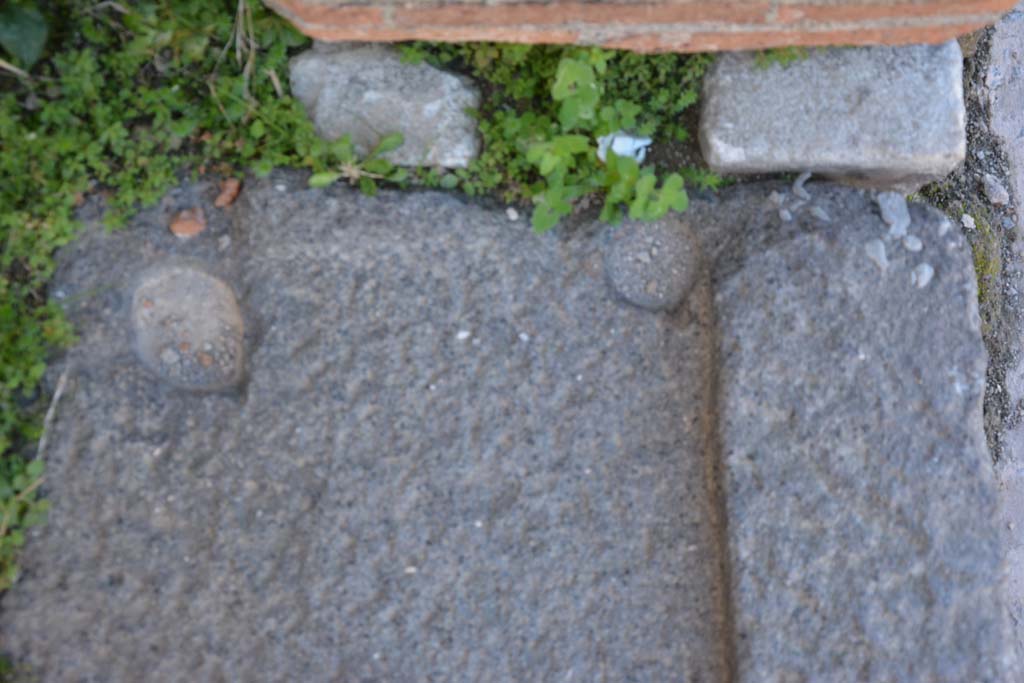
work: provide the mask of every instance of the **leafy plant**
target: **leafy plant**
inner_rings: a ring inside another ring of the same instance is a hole
[[[31,68],[38,60],[42,54],[49,30],[46,20],[36,6],[32,3],[10,2],[0,8],[0,46],[27,68]]]
[[[686,181],[705,187],[717,186],[719,179],[704,169],[679,169],[665,175],[652,166],[641,167],[635,159],[618,157],[609,151],[605,163],[598,158],[598,138],[620,131],[664,141],[685,141],[689,136],[680,119],[683,112],[697,102],[700,80],[711,59],[708,55],[643,55],[592,48],[479,44],[456,45],[417,43],[404,47],[404,58],[411,61],[426,60],[436,65],[462,70],[483,83],[484,99],[477,116],[484,143],[483,154],[467,168],[447,174],[421,170],[419,182],[450,188],[458,187],[470,195],[495,192],[507,202],[523,201],[533,203],[532,224],[539,231],[549,230],[588,198],[604,199],[601,219],[614,222],[625,216],[646,220],[659,218],[670,210],[685,210],[687,203]]]
[[[404,182],[409,175],[407,170],[396,166],[380,156],[399,148],[403,143],[403,136],[397,132],[383,136],[373,150],[361,160],[356,153],[349,134],[327,145],[327,149],[332,162],[327,163],[329,167],[338,169],[318,172],[311,175],[308,181],[309,186],[314,188],[327,186],[342,178],[354,185],[358,185],[363,193],[371,196],[377,193],[377,181],[388,181],[394,183]]]
[[[44,466],[41,460],[26,461],[15,458],[0,459],[0,546],[0,591],[8,589],[16,580],[18,575],[17,555],[24,542],[24,531],[45,521],[49,506],[48,501],[38,499],[38,489],[42,482]]]

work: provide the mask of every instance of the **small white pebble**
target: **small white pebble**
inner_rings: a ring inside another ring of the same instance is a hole
[[[530,337],[527,333],[523,332],[518,335],[518,336],[520,340],[521,341],[525,343],[530,341]]]
[[[780,219],[784,222],[789,222],[793,219],[791,212],[785,208],[781,208],[779,211],[779,215]]]
[[[888,266],[888,261],[884,244],[878,238],[865,243],[865,251],[869,259],[873,262],[884,272]]]
[[[809,213],[816,218],[826,223],[831,223],[831,217],[824,208],[817,206],[813,206],[809,209]]]
[[[517,221],[519,217],[518,211],[513,207],[508,207],[506,210],[506,215],[510,221]]]
[[[414,566],[408,566],[404,568],[404,573],[408,575],[416,574],[419,570]]]
[[[964,214],[961,219],[962,226],[968,230],[972,230],[976,228],[976,223],[974,218],[968,214]]]
[[[783,204],[785,199],[783,195],[775,191],[773,191],[768,198],[771,203],[777,207],[781,207]]]
[[[1007,526],[1008,526],[1008,529],[1012,531],[1015,529],[1015,525],[1013,522],[1009,522]]]
[[[483,521],[481,520],[477,520],[474,522],[474,526],[478,529],[483,527]]]
[[[793,194],[798,197],[805,200],[810,200],[811,196],[808,191],[804,188],[804,184],[809,180],[812,175],[811,171],[806,171],[798,176],[792,187]]]
[[[288,187],[284,184],[278,184],[276,185],[275,186],[275,190],[279,192],[286,192]]]
[[[930,264],[926,263],[922,263],[915,267],[911,275],[911,282],[919,288],[923,288],[927,286],[933,278],[934,270]]]
[[[475,346],[479,346],[481,342],[482,341],[478,338],[473,338],[472,342],[470,343]]]
[[[576,376],[576,380],[577,382],[581,382],[583,380],[583,376],[584,375],[580,374]]]
[[[456,339],[459,341],[464,341],[470,337],[471,333],[467,330],[459,330],[456,335]]]
[[[917,236],[908,234],[903,239],[903,245],[908,251],[915,252],[919,252],[923,247],[923,243]]]

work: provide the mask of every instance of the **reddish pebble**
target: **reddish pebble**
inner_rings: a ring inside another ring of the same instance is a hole
[[[224,208],[230,206],[236,199],[240,191],[241,186],[240,181],[236,178],[227,178],[220,183],[220,193],[214,203],[217,208]]]
[[[206,221],[204,213],[200,207],[194,207],[196,208],[184,210],[175,215],[171,222],[170,227],[171,232],[180,238],[185,239],[193,237],[203,231],[206,227]]]

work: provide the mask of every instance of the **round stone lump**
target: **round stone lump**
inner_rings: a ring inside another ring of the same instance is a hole
[[[186,266],[163,266],[150,270],[143,275],[133,295],[131,315],[137,354],[143,364],[163,380],[176,387],[194,391],[215,391],[233,387],[241,381],[244,367],[244,323],[237,301],[230,287],[220,279],[198,269]]]
[[[689,293],[695,280],[699,263],[698,253],[684,222],[667,218],[653,222],[624,221],[621,225],[608,227],[603,250],[605,270],[609,281],[616,292],[629,303],[651,311],[668,311],[677,307]]]

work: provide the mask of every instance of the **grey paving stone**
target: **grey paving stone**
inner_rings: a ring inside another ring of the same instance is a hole
[[[721,331],[720,430],[728,517],[739,681],[1011,681],[1012,650],[1007,619],[1000,601],[1000,535],[996,523],[993,473],[981,421],[986,358],[981,339],[970,250],[960,232],[940,212],[911,204],[911,230],[924,244],[918,253],[901,248],[867,194],[810,186],[814,201],[836,219],[825,227],[798,213],[792,223],[781,222],[770,203],[746,221],[744,237],[730,245],[715,277],[715,307]],[[877,239],[886,243],[889,265],[881,272],[863,246]],[[933,276],[922,287],[919,274],[926,264]]]
[[[672,312],[649,312],[628,303],[607,283],[603,229],[585,224],[539,237],[504,214],[439,194],[384,193],[370,199],[343,187],[309,191],[301,174],[250,181],[225,220],[211,208],[209,229],[184,244],[168,233],[162,209],[148,211],[128,230],[108,235],[98,227],[63,253],[53,291],[81,332],[81,343],[53,368],[68,378],[45,452],[51,521],[28,536],[22,579],[0,604],[1,648],[44,681],[232,680],[469,681],[611,680],[668,683],[700,681],[1006,681],[1012,649],[1001,605],[1000,537],[993,514],[994,486],[979,415],[984,369],[970,257],[958,232],[936,213],[912,205],[909,231],[923,242],[915,253],[890,236],[872,194],[825,183],[733,187],[716,197],[695,198],[687,215],[697,267],[689,292]],[[136,356],[130,315],[139,274],[184,260],[233,288],[245,323],[246,374],[236,389],[215,393],[186,392],[147,370]],[[871,239],[885,244],[888,268],[882,273],[863,250]],[[217,192],[184,188],[180,203]],[[925,287],[914,274],[926,263],[934,273]]]
[[[962,87],[962,56],[956,40],[937,46],[924,46],[814,49],[807,58],[785,66],[758,67],[751,53],[721,55],[705,80],[700,139],[706,161],[716,172],[732,174],[811,171],[859,185],[908,191],[945,176],[963,159],[966,151],[965,114]]]
[[[404,145],[382,156],[396,164],[414,166],[464,167],[479,155],[480,146],[475,121],[466,110],[479,107],[479,93],[469,80],[425,64],[404,64],[397,49],[384,45],[319,44],[290,61],[291,92],[302,102],[320,135],[332,140],[349,133],[359,155],[365,155],[374,148],[382,136],[396,132],[404,135]]]

